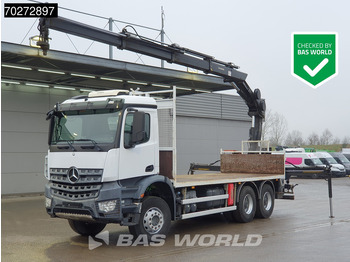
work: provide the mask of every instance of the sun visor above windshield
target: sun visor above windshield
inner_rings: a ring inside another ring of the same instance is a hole
[[[99,109],[120,109],[122,108],[124,103],[124,99],[116,98],[112,98],[101,101],[85,101],[77,102],[63,103],[58,105],[58,111],[65,111],[78,110]]]

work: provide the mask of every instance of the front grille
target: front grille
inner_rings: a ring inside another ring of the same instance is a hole
[[[82,200],[89,199],[97,197],[102,186],[102,179],[103,169],[78,169],[79,178],[75,183],[71,183],[68,177],[68,173],[69,169],[57,168],[50,168],[51,192],[52,195],[71,200]]]

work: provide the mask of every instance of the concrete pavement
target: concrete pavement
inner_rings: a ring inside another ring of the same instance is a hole
[[[350,178],[333,178],[333,201],[335,218],[329,219],[329,208],[327,182],[322,179],[291,179],[292,183],[300,184],[295,189],[296,200],[292,201],[288,200],[276,200],[274,214],[268,219],[255,219],[252,223],[243,224],[226,222],[222,215],[217,215],[174,222],[169,235],[162,246],[117,246],[118,239],[129,232],[127,228],[116,225],[108,225],[103,232],[109,231],[109,244],[104,243],[93,250],[89,250],[89,239],[78,235],[71,230],[66,220],[50,218],[45,211],[43,196],[2,198],[2,252],[1,256],[3,261],[129,261],[267,261],[350,261]],[[211,235],[215,240],[223,234],[231,236],[238,242],[230,241],[234,246],[216,245],[211,242]],[[187,235],[192,240],[198,235],[203,241],[195,241],[193,246],[179,246],[176,237],[181,239]],[[261,244],[257,246],[244,246],[249,235],[262,236]]]

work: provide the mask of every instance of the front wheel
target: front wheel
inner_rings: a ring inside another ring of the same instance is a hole
[[[129,226],[129,231],[135,238],[141,235],[146,235],[150,241],[153,235],[159,234],[166,235],[170,229],[171,219],[171,214],[170,209],[166,202],[162,198],[150,196],[145,198],[142,202],[142,208],[140,216],[140,220],[138,224],[133,226]]]
[[[69,219],[68,221],[71,228],[77,233],[83,236],[94,236],[101,232],[104,228],[105,228],[106,224],[100,223],[93,223],[81,221],[73,220]]]
[[[243,223],[251,222],[254,218],[256,210],[256,198],[254,190],[249,186],[244,186],[241,191],[239,196],[239,200],[237,204],[237,209],[233,214],[236,221]]]
[[[261,196],[261,197],[258,201],[256,213],[256,217],[261,218],[269,218],[271,215],[273,211],[274,207],[274,202],[275,198],[274,195],[274,191],[272,187],[270,185],[266,184],[262,187]]]

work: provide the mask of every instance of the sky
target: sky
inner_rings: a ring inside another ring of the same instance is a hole
[[[338,0],[329,1],[321,0],[268,0],[264,1],[256,0],[247,1],[227,0],[208,1],[160,0],[145,1],[139,0],[130,1],[94,0],[60,0],[50,2],[59,4],[59,6],[104,17],[160,29],[161,25],[161,7],[163,6],[165,14],[166,43],[174,43],[213,56],[218,59],[240,65],[240,71],[248,74],[247,82],[252,89],[259,88],[266,101],[267,108],[284,116],[288,124],[288,131],[300,130],[305,138],[314,131],[320,135],[327,128],[341,140],[346,136],[350,137],[350,73],[346,71],[350,66],[350,14],[350,1]],[[338,32],[338,75],[315,90],[291,75],[291,36],[292,32]],[[108,47],[94,42],[90,48],[91,41],[81,39],[58,32],[50,31],[51,39],[50,48],[65,51],[84,53],[97,56],[108,57]],[[5,18],[1,17],[1,40],[14,43],[29,44],[29,37],[38,34],[36,27],[37,23],[35,18]],[[59,8],[59,15],[98,27],[108,29],[107,20],[79,14]],[[114,49],[114,59],[142,63],[134,53]],[[138,33],[147,37],[160,40],[158,31],[136,27]],[[147,64],[160,65],[158,60],[148,58],[143,56],[142,61]],[[119,32],[126,24],[115,22],[114,31]],[[25,0],[13,1],[2,1],[2,13],[4,3],[29,2]],[[167,64],[167,68],[180,68]]]

